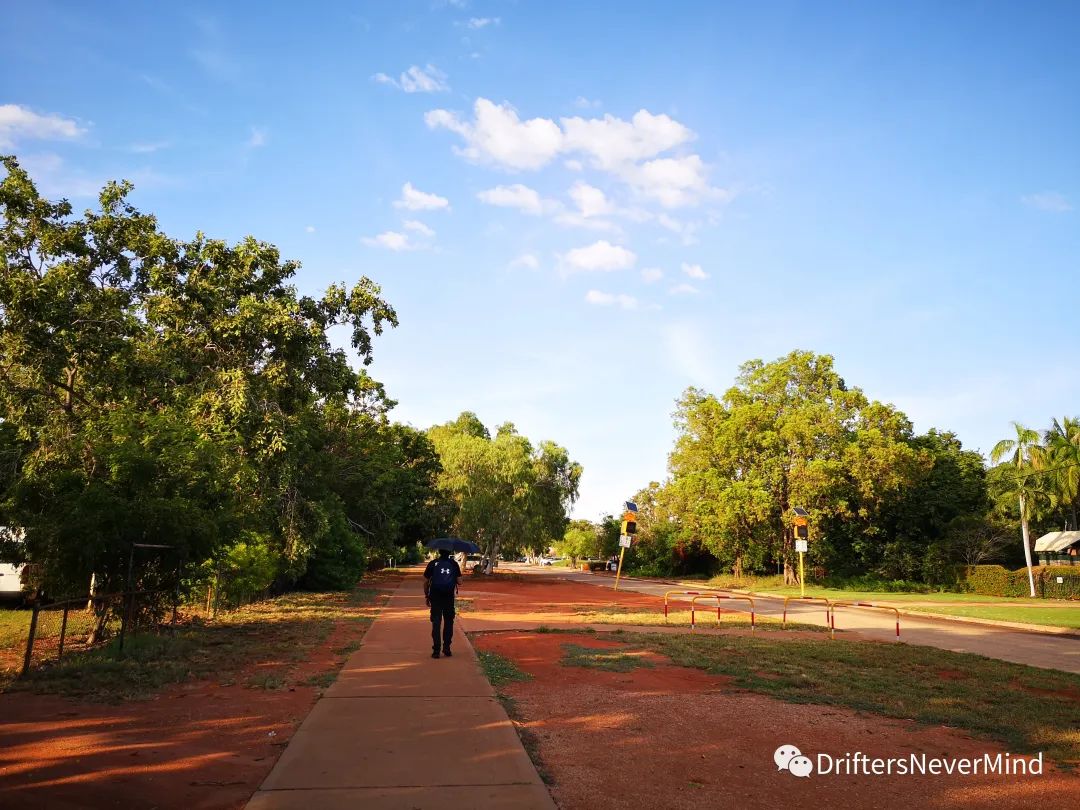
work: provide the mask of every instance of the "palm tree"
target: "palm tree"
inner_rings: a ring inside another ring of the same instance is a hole
[[[1080,501],[1080,419],[1066,417],[1060,422],[1055,418],[1051,427],[1044,436],[1049,465],[1053,471],[1054,490],[1051,494],[1052,504],[1055,509],[1060,508],[1065,515],[1066,530],[1074,530],[1078,528],[1078,501]]]
[[[1015,480],[1019,500],[1022,534],[1031,598],[1036,596],[1033,573],[1029,525],[1029,515],[1028,504],[1032,486],[1028,481],[1033,463],[1033,456],[1039,457],[1042,449],[1038,432],[1014,422],[1012,424],[1016,432],[1016,438],[1003,439],[996,444],[991,451],[991,460],[996,464],[1007,458],[1017,469]]]

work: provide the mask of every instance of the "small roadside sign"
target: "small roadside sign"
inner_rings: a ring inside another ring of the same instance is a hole
[[[626,535],[621,535],[619,539],[619,546],[625,548],[629,548],[631,545],[631,540],[630,536]]]
[[[795,542],[796,551],[799,553],[808,553],[808,541],[804,539],[797,539]]]

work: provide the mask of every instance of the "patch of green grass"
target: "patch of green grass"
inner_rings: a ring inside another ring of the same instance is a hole
[[[570,666],[591,668],[617,672],[628,672],[638,668],[650,668],[654,665],[645,655],[644,651],[638,650],[606,649],[598,649],[581,646],[576,644],[567,643],[562,645],[564,655],[560,663],[564,666]]]
[[[31,614],[30,610],[11,608],[0,608],[0,648],[17,647],[25,647]]]
[[[496,653],[478,650],[477,655],[482,669],[489,682],[497,689],[501,686],[511,682],[531,680],[532,676],[521,670],[509,659]]]
[[[249,688],[255,688],[269,690],[280,690],[285,688],[288,682],[282,673],[260,673],[249,678],[245,685]]]
[[[359,650],[362,645],[362,640],[357,639],[333,650],[334,654],[338,656],[347,656]]]
[[[331,671],[315,674],[310,676],[304,681],[304,685],[314,687],[325,689],[333,684],[337,676],[336,672]]]
[[[610,606],[589,606],[575,609],[575,614],[578,619],[591,624],[613,624],[639,626],[690,626],[692,613],[688,610],[672,610],[666,618],[660,611],[647,611],[635,607],[614,605]],[[700,628],[751,629],[749,613],[722,612],[718,620],[715,611],[715,606],[706,606],[697,610],[696,625]],[[771,631],[784,629],[817,632],[828,632],[826,627],[789,621],[785,629],[779,619],[760,615],[756,617],[757,630]]]
[[[1006,621],[1047,626],[1066,627],[1080,630],[1080,605],[1073,607],[1064,607],[994,606],[972,606],[936,605],[934,606],[915,606],[906,608],[907,610],[1001,621]]]
[[[772,639],[719,635],[711,636],[628,634],[625,641],[665,655],[676,664],[732,677],[736,686],[790,702],[838,706],[884,716],[956,727],[1003,742],[1014,752],[1045,751],[1047,756],[1065,765],[1080,763],[1080,675],[1030,667],[969,654],[951,652],[928,647],[821,639]]]
[[[72,650],[60,664],[38,664],[25,678],[0,684],[0,688],[62,694],[104,701],[112,701],[144,697],[169,684],[189,680],[212,678],[221,683],[241,681],[243,671],[257,664],[295,664],[309,659],[312,651],[324,644],[340,621],[355,632],[356,622],[371,623],[379,591],[360,587],[356,591],[327,593],[295,592],[230,611],[221,611],[212,623],[195,617],[182,622],[173,633],[128,635],[122,655],[116,640],[91,650]],[[260,688],[281,689],[291,681],[287,667],[278,674],[252,677],[247,683]]]
[[[827,587],[815,585],[806,585],[805,596],[823,597],[833,600],[858,600],[891,603],[926,603],[941,604],[958,603],[962,605],[970,603],[1016,607],[1026,606],[1043,607],[1039,603],[1060,605],[1067,607],[1076,604],[1068,600],[1038,599],[1033,601],[1027,597],[999,597],[969,593],[943,592],[901,592]],[[714,577],[706,583],[708,587],[725,590],[744,591],[766,595],[795,596],[800,594],[799,586],[784,586],[781,578],[763,578],[759,580],[735,580],[729,576]],[[692,586],[701,584],[689,581],[681,584]]]

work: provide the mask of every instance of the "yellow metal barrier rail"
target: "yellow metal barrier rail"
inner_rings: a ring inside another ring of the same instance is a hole
[[[820,601],[825,603],[826,607],[826,619],[828,624],[830,620],[830,608],[833,603],[829,599],[822,597],[794,596],[786,596],[784,599],[782,624],[786,629],[786,621],[788,610],[788,603],[793,600],[796,601]]]
[[[697,599],[714,599],[718,600],[717,607],[717,622],[720,623],[720,618],[721,608],[719,602],[722,599],[744,599],[750,603],[751,626],[752,632],[756,632],[756,621],[755,604],[753,598],[749,596],[720,594],[702,594],[694,596],[691,600],[691,630],[693,631],[696,627],[695,612]]]
[[[890,611],[895,614],[895,635],[896,641],[900,641],[900,616],[899,612],[896,608],[869,603],[861,602],[839,602],[833,602],[829,609],[830,613],[829,624],[831,640],[835,637],[835,609],[838,607],[856,607]]]

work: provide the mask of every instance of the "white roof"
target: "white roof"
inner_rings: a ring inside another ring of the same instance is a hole
[[[1051,532],[1037,539],[1034,548],[1036,552],[1055,552],[1064,550],[1076,543],[1080,542],[1080,531],[1064,531],[1060,532]]]

